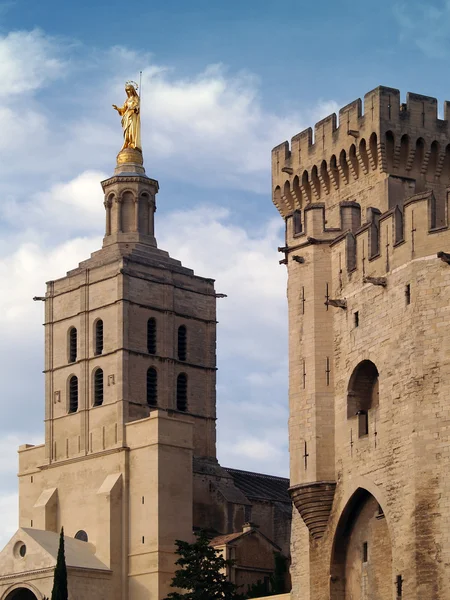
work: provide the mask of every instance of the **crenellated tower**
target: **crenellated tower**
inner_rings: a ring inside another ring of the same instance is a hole
[[[447,300],[450,287],[448,209],[450,186],[450,102],[445,102],[441,121],[436,99],[409,93],[404,104],[397,89],[378,87],[363,98],[352,103],[319,123],[275,148],[272,153],[273,201],[286,223],[286,243],[281,249],[288,272],[291,495],[297,510],[292,533],[292,598],[306,600],[345,600],[352,597],[368,600],[417,599],[450,599],[449,571],[450,491],[446,475],[448,460],[448,376],[449,372]]]

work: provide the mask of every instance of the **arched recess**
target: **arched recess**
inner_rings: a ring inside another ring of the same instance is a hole
[[[436,174],[437,164],[438,166],[439,152],[440,149],[438,141],[433,141],[430,148],[430,155],[428,163],[428,172],[427,174],[429,178],[434,178]]]
[[[301,183],[302,187],[302,191],[303,191],[306,198],[307,203],[311,202],[311,185],[310,187],[308,172],[305,170],[302,175],[302,181]]]
[[[364,167],[365,173],[368,173],[369,169],[369,159],[367,151],[366,140],[362,138],[359,144],[359,153],[361,157]]]
[[[352,166],[353,174],[355,178],[359,178],[359,165],[356,154],[356,148],[355,144],[350,145],[349,155],[349,159]]]
[[[325,192],[328,194],[330,191],[330,179],[328,171],[327,164],[325,160],[323,160],[321,164],[320,171],[321,178],[325,188]]]
[[[358,417],[358,432],[359,438],[369,434],[369,423],[370,411],[378,406],[379,402],[379,385],[378,381],[379,377],[378,369],[372,361],[368,360],[364,360],[357,365],[352,374],[349,381],[347,397],[347,418]]]
[[[387,131],[385,135],[385,145],[386,159],[387,169],[390,173],[393,170],[394,160],[395,138],[392,131]]]
[[[400,146],[400,155],[399,160],[400,168],[404,170],[407,166],[409,157],[410,147],[410,142],[409,137],[406,133],[401,137]]]
[[[393,597],[394,587],[392,572],[392,549],[391,538],[387,522],[381,505],[378,499],[365,488],[359,487],[351,497],[342,513],[337,526],[333,544],[330,571],[330,600],[348,600],[352,598],[376,600],[385,600]]]
[[[376,169],[378,166],[378,144],[377,135],[374,131],[370,137],[369,144],[369,148],[372,159],[373,168]]]
[[[416,176],[420,175],[422,168],[423,163],[425,154],[425,142],[423,138],[417,138],[416,144],[413,164],[412,166],[412,170]]]
[[[6,596],[4,596],[4,600],[38,600],[42,597],[37,595],[29,588],[27,587],[18,587],[8,592]]]

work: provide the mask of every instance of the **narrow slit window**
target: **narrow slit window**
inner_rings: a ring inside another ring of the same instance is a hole
[[[400,600],[403,596],[402,592],[403,590],[403,580],[401,575],[397,575],[396,580],[396,584],[397,600]]]
[[[157,372],[155,368],[151,367],[147,370],[147,404],[150,406],[157,406]]]
[[[147,349],[149,354],[156,354],[156,335],[157,331],[156,326],[156,318],[149,318],[147,324]]]
[[[94,406],[99,406],[103,404],[104,394],[104,378],[102,369],[97,369],[94,374]]]
[[[69,362],[71,363],[76,362],[77,358],[77,330],[74,326],[69,331]]]
[[[183,411],[187,411],[187,375],[183,373],[178,375],[177,382],[176,396],[177,406],[177,410]]]
[[[358,327],[359,327],[359,311],[356,311],[354,314],[354,322],[355,328]]]
[[[76,376],[72,376],[69,381],[69,413],[77,412],[78,408],[78,379]]]
[[[411,302],[411,288],[410,284],[407,284],[405,287],[405,297],[406,305],[409,305]]]
[[[293,214],[293,231],[294,235],[302,233],[302,228],[301,211],[299,210],[295,210]]]
[[[103,342],[104,338],[103,331],[103,322],[100,318],[96,323],[95,328],[95,355],[101,355],[103,352]]]
[[[185,361],[187,352],[187,330],[185,325],[181,325],[178,329],[178,359],[181,361]]]
[[[362,555],[363,553],[362,559],[364,563],[367,563],[368,561],[368,544],[369,543],[365,542],[363,544],[363,550]]]

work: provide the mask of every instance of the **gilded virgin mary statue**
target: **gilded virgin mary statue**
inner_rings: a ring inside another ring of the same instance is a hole
[[[140,108],[140,98],[137,92],[137,85],[133,82],[127,82],[125,86],[125,90],[127,97],[122,107],[112,105],[122,118],[121,122],[123,130],[124,142],[121,151],[122,151],[128,148],[137,150],[142,152],[141,141]]]

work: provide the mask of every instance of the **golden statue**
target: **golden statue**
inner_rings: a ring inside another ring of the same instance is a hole
[[[112,104],[113,108],[123,117],[121,121],[123,130],[124,142],[121,151],[127,148],[135,149],[142,152],[141,141],[140,110],[140,98],[137,92],[138,85],[133,82],[126,82],[125,89],[127,96],[122,108]]]

